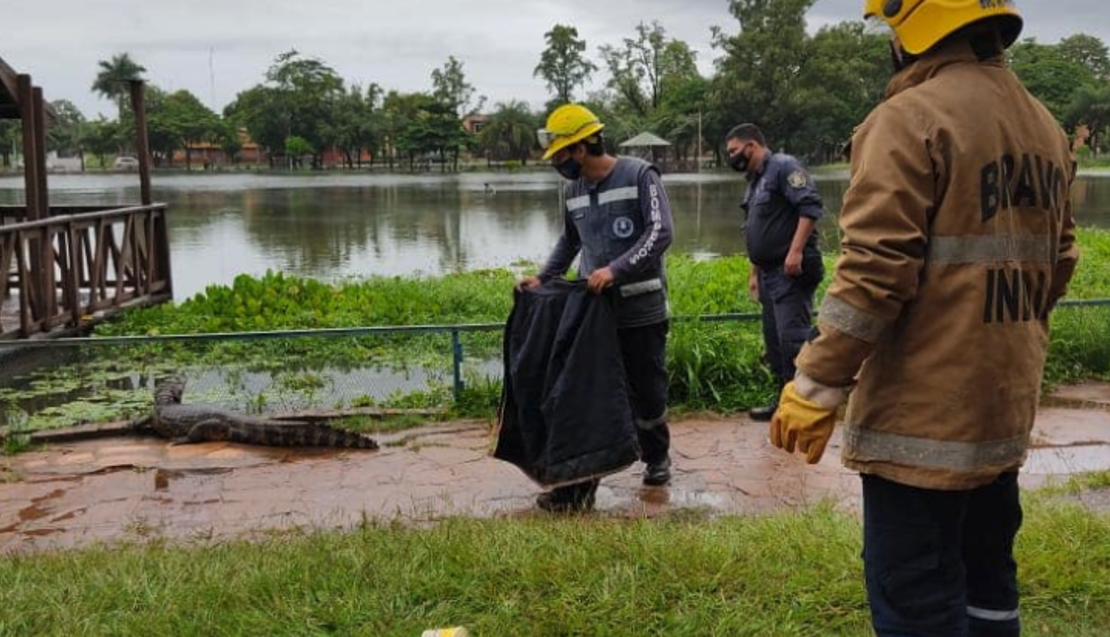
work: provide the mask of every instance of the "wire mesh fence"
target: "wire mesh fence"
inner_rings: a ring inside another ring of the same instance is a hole
[[[184,402],[205,402],[252,415],[319,410],[338,411],[379,407],[385,409],[460,409],[465,413],[492,413],[500,393],[502,324],[423,326],[222,334],[102,338],[0,343],[0,428],[35,430],[135,419],[151,412],[154,386],[163,378],[177,375],[187,380]],[[763,363],[758,313],[675,318],[668,347],[672,404],[731,412],[766,399],[775,386]],[[1050,383],[1097,375],[1110,376],[1110,300],[1067,302],[1053,317],[1053,344],[1046,375]]]

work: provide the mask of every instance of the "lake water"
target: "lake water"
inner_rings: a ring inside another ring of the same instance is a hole
[[[552,172],[470,173],[458,175],[313,174],[292,176],[248,173],[154,175],[155,200],[169,203],[175,294],[183,299],[214,283],[229,283],[240,273],[260,274],[270,269],[327,280],[353,276],[433,274],[543,260],[561,232],[558,192],[561,180]],[[676,234],[672,251],[707,257],[743,253],[744,243],[739,206],[745,183],[733,174],[665,175],[665,182],[675,216]],[[136,175],[51,175],[51,204],[125,204],[139,201]],[[1080,225],[1110,228],[1110,176],[1085,176],[1078,181],[1073,195]],[[822,225],[826,248],[837,244],[835,216],[847,183],[845,174],[817,175],[818,184],[830,214]],[[22,201],[22,177],[0,177],[0,205]]]

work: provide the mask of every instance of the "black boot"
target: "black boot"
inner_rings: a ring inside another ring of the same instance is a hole
[[[669,456],[665,456],[662,461],[655,463],[646,463],[645,469],[643,473],[642,483],[646,486],[663,486],[670,482],[672,477],[671,468],[671,461]]]
[[[536,506],[543,510],[554,513],[567,513],[586,512],[592,510],[594,506],[596,493],[600,480],[587,480],[587,481],[556,488],[540,494],[536,499]]]
[[[777,402],[768,406],[756,407],[749,410],[749,415],[752,420],[759,422],[769,422],[773,417],[778,407]]]

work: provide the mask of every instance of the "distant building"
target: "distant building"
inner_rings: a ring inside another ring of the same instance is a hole
[[[245,165],[259,165],[268,163],[267,152],[251,139],[246,129],[242,128],[238,131],[240,146],[240,151],[232,158],[227,157],[225,150],[219,145],[208,142],[192,142],[188,146],[192,166],[225,166],[234,164]],[[342,167],[346,166],[346,156],[342,150],[337,148],[327,148],[320,154],[323,168]],[[374,157],[370,150],[363,149],[360,156],[351,156],[352,163],[371,163]],[[186,161],[186,149],[179,149],[174,152],[173,161],[174,168],[184,166]],[[284,158],[284,149],[274,153],[275,158]],[[280,159],[277,165],[284,165],[284,159]]]
[[[466,116],[463,120],[463,127],[468,133],[476,135],[479,134],[483,127],[488,123],[490,116],[482,114],[473,114]]]

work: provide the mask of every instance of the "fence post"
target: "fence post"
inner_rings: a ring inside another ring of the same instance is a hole
[[[464,353],[460,337],[460,333],[458,329],[451,329],[452,343],[453,365],[453,393],[455,402],[459,402],[464,387],[464,383],[462,377],[462,362]]]

